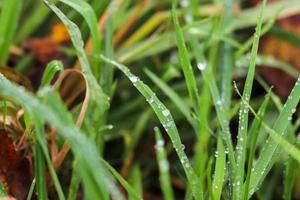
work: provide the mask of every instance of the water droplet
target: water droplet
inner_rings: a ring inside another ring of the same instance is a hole
[[[197,63],[197,66],[199,70],[203,71],[207,66],[208,65],[204,62],[202,63],[198,62],[200,63]]]
[[[170,113],[171,112],[167,109],[166,109],[162,111],[162,113],[166,118]]]
[[[161,139],[157,141],[155,145],[155,148],[158,149],[163,147],[164,145],[164,140]]]
[[[152,96],[150,99],[147,99],[148,103],[151,104],[155,101],[154,100]]]
[[[215,156],[217,159],[218,155],[218,151],[215,152]]]
[[[180,3],[180,5],[184,8],[188,7],[189,5],[189,0],[181,0]]]
[[[108,131],[109,130],[113,129],[113,124],[112,126],[111,124],[107,126]]]
[[[193,16],[189,14],[187,15],[185,15],[185,20],[187,23],[191,23],[193,20]]]
[[[185,145],[183,144],[181,144],[182,151],[183,150],[185,149]]]
[[[290,111],[293,113],[297,112],[296,111],[296,108],[294,108]]]
[[[164,160],[160,162],[161,166],[161,170],[164,171],[169,171],[169,163],[165,160]]]
[[[138,77],[134,76],[132,76],[131,75],[130,80],[132,83],[136,83],[138,81]]]

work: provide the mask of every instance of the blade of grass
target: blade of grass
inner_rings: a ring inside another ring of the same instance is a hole
[[[285,171],[284,184],[284,191],[283,198],[286,200],[291,200],[293,195],[293,189],[295,185],[296,178],[298,174],[299,163],[294,159],[291,157],[289,157]]]
[[[62,62],[61,62],[57,60],[54,60],[47,64],[47,65],[42,78],[40,87],[44,87],[45,86],[50,85],[51,82],[54,76],[57,72],[60,72],[64,70],[64,66],[63,66]]]
[[[190,110],[186,104],[178,94],[162,80],[156,75],[148,69],[146,67],[145,72],[150,79],[169,97],[174,103],[181,112],[189,122],[191,125],[195,126],[195,122],[190,113]]]
[[[93,109],[94,114],[97,115],[96,114],[100,115],[106,111],[109,106],[109,101],[107,95],[104,94],[101,88],[94,77],[89,64],[86,54],[85,54],[83,41],[82,41],[80,32],[77,26],[64,15],[54,4],[49,2],[48,0],[44,0],[44,1],[49,8],[57,15],[67,28],[71,37],[72,42],[76,50],[80,63],[81,63],[82,71],[85,75],[87,79],[90,90],[88,93],[91,97],[91,101],[95,104],[96,108],[97,109]],[[87,14],[87,16],[92,15],[94,14],[89,13],[91,14]]]
[[[38,1],[36,6],[33,9],[31,4],[29,9],[31,9],[32,10],[24,21],[21,25],[17,33],[16,38],[16,43],[20,43],[34,32],[44,21],[49,16],[50,12],[50,10],[44,5],[42,1]]]
[[[29,189],[28,194],[26,199],[29,200],[31,200],[34,190],[36,183],[36,179],[35,177],[32,181],[32,182]]]
[[[37,140],[34,144],[34,148],[33,151],[35,156],[34,157],[34,162],[36,185],[36,189],[38,197],[38,198],[43,199],[48,199],[47,193],[47,189],[45,175],[45,168],[46,170],[45,163],[45,158],[42,151],[41,145]],[[31,129],[31,123],[29,113],[28,114],[25,110],[24,115],[24,121],[27,134],[28,133],[30,133]],[[34,133],[35,132],[39,129],[34,129]]]
[[[166,151],[164,147],[164,141],[161,135],[161,133],[158,127],[155,127],[154,129],[155,133],[155,137],[156,141],[155,147],[157,160],[159,167],[160,176],[159,177],[161,188],[165,200],[174,200],[174,195],[173,190],[171,184],[171,179],[169,169],[169,163],[167,159],[167,156]]]
[[[42,154],[43,152],[43,156],[48,166],[49,171],[55,188],[58,195],[58,199],[61,200],[65,200],[65,199],[62,188],[60,184],[56,173],[51,161],[48,150],[45,137],[44,123],[42,119],[34,113],[33,113],[30,115],[32,123],[33,122],[35,126],[34,135],[35,139],[35,143],[38,143],[39,150]],[[45,176],[46,171],[43,171],[44,175],[42,176]],[[43,174],[39,174],[37,175],[41,175]],[[46,181],[46,180],[47,179],[43,180]]]
[[[244,199],[243,194],[242,188],[244,180],[245,169],[245,165],[247,146],[248,119],[248,104],[250,100],[253,82],[255,73],[256,59],[261,31],[263,17],[264,11],[266,4],[266,0],[264,0],[261,7],[260,14],[258,18],[258,22],[256,28],[253,41],[250,59],[249,67],[245,84],[243,93],[243,97],[246,101],[242,101],[239,113],[239,121],[236,151],[236,160],[237,170],[235,174],[233,189],[233,199]]]
[[[213,73],[212,66],[206,66],[208,65],[204,58],[203,46],[202,46],[196,41],[191,42],[193,53],[195,56],[197,62],[197,66],[200,71],[202,72],[204,81],[206,82],[209,87],[210,91],[216,111],[217,111],[217,117],[222,129],[222,137],[225,143],[226,149],[228,153],[230,166],[230,171],[234,173],[236,167],[234,153],[229,126],[229,120],[227,119],[226,112],[224,107],[223,102],[220,96],[219,90]]]
[[[120,183],[123,186],[133,199],[138,200],[142,200],[142,197],[130,186],[132,185],[129,185],[127,181],[115,170],[109,163],[102,159],[103,164],[106,166],[106,167],[111,173]]]
[[[21,10],[22,6],[23,3],[17,0],[4,0],[2,5],[3,5],[1,10],[0,21],[1,26],[0,27],[0,65],[6,65],[9,54],[9,50],[11,45],[13,42],[16,29],[18,21],[17,21],[20,14],[21,14]]]
[[[217,151],[215,155],[216,157],[216,163],[215,167],[213,183],[212,183],[213,197],[214,200],[219,200],[221,197],[222,189],[224,181],[225,174],[226,168],[226,157],[225,150],[223,144],[223,142],[221,136],[218,137],[217,147]]]
[[[173,4],[172,9],[172,19],[175,26],[175,31],[177,44],[179,52],[180,57],[179,57],[181,65],[183,71],[189,94],[190,97],[193,103],[193,107],[197,114],[199,111],[199,105],[198,90],[193,70],[190,61],[189,54],[187,48],[185,44],[183,33],[180,27],[175,8],[175,4]]]
[[[97,54],[101,53],[101,40],[98,29],[97,17],[92,7],[86,2],[82,0],[59,0],[62,2],[73,8],[75,10],[82,15],[87,23],[89,28],[91,32],[93,48],[93,52],[92,53],[97,55]],[[91,63],[93,72],[97,78],[100,76],[100,63],[96,61],[95,61]],[[83,65],[83,63],[80,64]],[[53,9],[52,10],[55,12]]]
[[[249,191],[250,178],[252,173],[251,169],[252,169],[255,153],[257,138],[262,126],[261,125],[261,121],[258,120],[258,118],[255,118],[249,131],[248,137],[250,137],[249,146],[248,160],[246,180],[244,186],[244,200],[247,200]],[[269,92],[265,97],[265,99],[262,104],[258,111],[258,116],[261,118],[263,118],[268,104],[270,99],[271,90],[269,90]]]
[[[78,169],[77,164],[78,162],[75,160],[74,159],[72,166],[73,169],[71,178],[70,185],[68,191],[68,195],[67,200],[76,200],[77,198],[77,193],[80,185],[81,179],[78,173]]]
[[[277,143],[271,138],[269,138],[264,145],[259,157],[253,169],[253,175],[250,179],[250,189],[248,198],[250,198],[252,194],[256,191],[274,163],[280,150]],[[282,110],[279,115],[274,124],[273,129],[276,133],[281,133],[277,136],[284,138],[286,135],[285,131],[288,126],[290,122],[291,117],[296,109],[296,107],[300,99],[300,79],[299,77],[293,89]]]
[[[142,197],[143,191],[143,186],[142,182],[143,178],[142,177],[142,173],[139,165],[137,164],[136,164],[131,167],[128,177],[128,181],[130,185],[132,185],[133,188],[140,197]],[[131,200],[135,199],[135,197],[129,194],[129,200]]]
[[[102,55],[99,55],[99,58],[105,62],[109,63],[113,65],[123,72],[137,89],[145,98],[148,102],[156,114],[158,118],[168,134],[170,138],[182,165],[186,174],[188,181],[189,186],[190,184],[195,199],[203,199],[203,191],[202,186],[193,168],[192,168],[188,158],[184,151],[180,137],[177,128],[171,115],[169,110],[165,106],[156,96],[149,87],[140,80],[137,76],[133,75],[127,67],[115,61],[109,59]]]
[[[241,97],[242,99],[247,105],[250,110],[258,120],[259,120],[266,131],[270,136],[273,140],[275,142],[279,145],[296,160],[300,163],[300,150],[292,144],[285,139],[282,135],[278,133],[273,129],[266,124],[263,120],[263,119],[258,116],[258,115],[245,99],[242,97]]]

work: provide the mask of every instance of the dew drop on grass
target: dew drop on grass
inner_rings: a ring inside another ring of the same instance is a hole
[[[207,64],[203,62],[204,63],[199,63],[201,62],[197,63],[197,65],[198,69],[202,71],[206,68]]]
[[[189,0],[181,0],[180,3],[180,5],[184,8],[188,7],[189,5]]]
[[[164,172],[169,171],[169,163],[165,160],[164,160],[159,163],[161,163],[161,167],[162,171],[166,171]]]
[[[218,155],[218,151],[215,152],[215,156],[217,159]]]
[[[153,97],[152,97],[148,100],[149,104],[152,104],[154,101]]]
[[[164,140],[161,140],[161,139],[157,141],[155,145],[155,148],[158,149],[163,147],[164,145]]]
[[[162,113],[166,118],[170,113],[171,112],[167,109],[166,109],[162,111]]]
[[[183,144],[181,144],[182,151],[183,150],[185,149],[185,145]]]
[[[132,76],[131,75],[130,80],[132,83],[136,83],[138,81],[138,77],[134,76]]]
[[[114,128],[113,125],[112,126],[111,124],[107,126],[108,131],[109,130],[112,130]]]

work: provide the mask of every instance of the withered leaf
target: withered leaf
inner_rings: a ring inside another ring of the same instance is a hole
[[[12,139],[9,138],[7,133],[5,129],[0,129],[0,181],[4,183],[8,194],[14,197],[19,200],[26,199],[32,180],[32,178],[29,161],[25,158],[18,152],[15,150]]]

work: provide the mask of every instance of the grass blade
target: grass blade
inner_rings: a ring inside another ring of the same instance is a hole
[[[158,127],[155,127],[154,130],[155,130],[155,134],[156,142],[155,146],[157,161],[159,166],[160,178],[160,183],[163,194],[165,200],[174,200],[174,196],[173,191],[171,184],[171,179],[169,171],[169,163],[167,159],[167,156],[166,151],[164,147],[164,141],[161,135],[161,133]]]
[[[103,164],[106,166],[106,167],[111,173],[121,184],[123,186],[133,199],[138,200],[142,200],[142,198],[128,183],[116,170],[112,167],[109,163],[102,159]]]
[[[50,10],[47,7],[42,1],[38,1],[36,6],[34,7],[32,12],[28,13],[29,15],[19,29],[16,38],[16,42],[19,43],[21,42],[33,33],[44,21],[49,15],[50,14]]]
[[[148,69],[146,67],[145,72],[150,79],[165,93],[174,103],[181,112],[189,122],[192,125],[196,124],[195,123],[192,117],[191,118],[190,110],[186,104],[174,90],[161,80],[161,79]]]
[[[219,135],[217,145],[216,159],[216,162],[214,176],[212,187],[213,193],[213,199],[215,200],[219,200],[221,196],[225,173],[226,165],[226,156],[225,151],[221,137]]]
[[[188,180],[189,186],[190,184],[195,199],[203,199],[203,191],[202,186],[193,168],[192,168],[188,158],[184,151],[184,150],[177,128],[171,115],[169,110],[165,106],[156,96],[149,87],[140,80],[137,76],[133,75],[130,71],[126,66],[116,62],[107,58],[102,55],[98,57],[105,62],[109,63],[113,65],[123,72],[137,89],[144,97],[148,102],[156,114],[161,123],[168,134],[170,138],[182,165],[186,174]]]
[[[86,2],[82,0],[59,0],[62,2],[66,4],[74,9],[79,13],[80,13],[87,23],[89,28],[91,32],[93,48],[93,54],[97,55],[97,54],[101,53],[101,40],[98,29],[97,17],[92,7]],[[93,67],[92,70],[97,78],[100,74],[100,63],[96,61],[93,61],[92,64]],[[83,64],[82,62],[81,65]]]
[[[3,1],[2,2],[2,6],[0,18],[0,25],[1,23],[0,30],[0,64],[2,65],[6,65],[9,54],[9,50],[11,45],[12,44],[16,29],[17,25],[17,21],[20,14],[21,14],[21,10],[22,6],[23,3],[18,0],[5,0]]]
[[[255,73],[256,59],[261,31],[264,9],[266,5],[266,0],[263,1],[254,36],[252,48],[250,60],[249,67],[243,93],[243,97],[246,101],[242,101],[239,113],[238,140],[236,148],[236,155],[237,171],[235,175],[234,181],[233,194],[233,199],[243,199],[243,197],[239,196],[243,194],[242,190],[242,186],[244,181],[246,153],[247,149],[247,144],[248,120],[248,104],[250,100],[253,82]]]
[[[257,118],[255,118],[249,131],[250,142],[249,146],[248,161],[246,180],[244,186],[244,199],[247,199],[249,191],[249,187],[250,179],[252,172],[253,171],[251,171],[254,159],[255,153],[256,144],[258,135],[262,126],[261,125],[261,121]],[[265,99],[260,108],[259,107],[258,116],[261,118],[263,118],[265,112],[270,99],[271,90],[269,90],[269,92],[265,98]]]
[[[208,65],[206,61],[204,59],[203,46],[201,46],[197,41],[193,41],[195,42],[191,43],[195,57],[196,57],[198,69],[203,73],[203,78],[206,83],[209,87],[210,91],[216,111],[217,111],[217,117],[220,124],[221,125],[222,137],[226,145],[226,151],[228,152],[230,167],[231,172],[234,172],[236,167],[234,153],[229,126],[229,121],[227,118],[225,109],[224,104],[220,96],[220,94],[215,78],[213,74],[212,66],[206,66]]]
[[[136,164],[131,167],[128,177],[128,181],[130,185],[131,184],[133,188],[137,193],[140,197],[142,197],[143,191],[142,177],[142,173],[139,165],[137,164]],[[129,194],[129,200],[135,199],[135,197]]]
[[[173,5],[172,12],[172,16],[173,22],[175,25],[175,31],[177,44],[179,52],[181,65],[184,75],[190,97],[193,103],[194,110],[198,113],[199,111],[199,107],[198,90],[193,70],[191,65],[189,56],[187,48],[185,44],[183,33],[180,27],[176,13],[175,6],[176,5]]]
[[[62,62],[55,60],[54,60],[49,63],[48,63],[46,68],[43,74],[40,87],[44,87],[45,86],[50,85],[51,82],[54,76],[57,72],[60,72],[64,70],[64,66],[63,66]]]
[[[271,137],[265,143],[258,159],[253,169],[253,175],[250,179],[250,190],[248,198],[252,195],[264,179],[274,163],[280,150],[278,146],[278,142],[283,146],[291,146],[286,142],[280,142],[286,137],[286,133],[285,131],[288,126],[290,122],[291,117],[296,110],[296,107],[299,102],[300,98],[300,79],[299,77],[285,104],[276,121],[275,122],[272,130],[269,129],[265,123],[262,124],[267,130]],[[297,157],[297,149],[293,148],[290,153]]]

